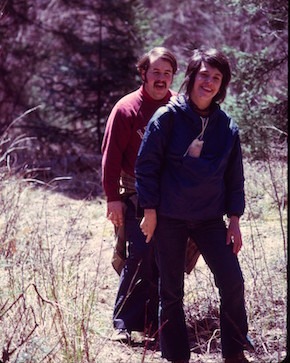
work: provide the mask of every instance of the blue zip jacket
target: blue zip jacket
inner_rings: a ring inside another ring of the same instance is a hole
[[[245,207],[244,184],[244,178],[241,149],[238,128],[231,118],[215,104],[209,117],[209,121],[203,137],[204,142],[200,157],[196,158],[188,155],[187,150],[192,141],[199,135],[202,129],[201,117],[193,109],[184,95],[180,95],[171,98],[170,102],[156,111],[148,125],[138,153],[135,170],[136,176],[136,186],[140,206],[145,209],[156,209],[159,215],[190,221],[204,221],[221,217],[226,214],[230,217],[231,215],[242,216]]]

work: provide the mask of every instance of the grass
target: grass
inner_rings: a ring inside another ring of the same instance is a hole
[[[90,363],[161,362],[160,352],[153,347],[146,349],[140,344],[130,347],[124,344],[111,342],[109,338],[112,333],[112,312],[118,284],[118,276],[110,265],[113,242],[113,228],[105,217],[105,201],[101,198],[77,200],[65,196],[49,187],[37,187],[33,184],[11,174],[4,166],[0,171],[0,279],[0,361],[19,363]],[[286,265],[286,229],[287,191],[286,163],[271,163],[271,173],[268,165],[264,163],[254,164],[246,163],[245,168],[247,184],[247,209],[242,221],[242,231],[244,238],[244,246],[239,256],[244,274],[246,286],[246,301],[249,319],[250,334],[256,344],[256,354],[251,356],[254,362],[281,362],[286,354],[286,290],[287,286]],[[191,362],[221,362],[218,317],[218,294],[211,275],[201,257],[194,271],[185,277],[185,308],[190,336],[193,344]]]

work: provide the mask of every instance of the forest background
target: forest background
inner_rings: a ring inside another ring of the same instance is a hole
[[[30,343],[37,330],[33,325],[29,331],[25,331],[25,319],[29,314],[24,299],[30,286],[24,277],[23,270],[28,268],[36,256],[23,259],[19,244],[21,239],[39,242],[38,234],[49,234],[34,226],[39,217],[32,214],[25,223],[34,225],[32,239],[30,227],[23,227],[22,212],[24,205],[31,212],[40,203],[43,209],[48,197],[47,190],[67,199],[55,200],[51,208],[60,208],[71,203],[80,216],[80,208],[73,202],[92,203],[87,208],[99,205],[98,218],[105,213],[103,209],[104,196],[100,181],[100,148],[108,114],[116,101],[125,94],[137,88],[141,82],[135,67],[138,57],[154,46],[165,46],[172,50],[178,59],[179,69],[172,87],[177,91],[182,81],[186,65],[193,49],[203,45],[219,48],[226,53],[232,66],[233,76],[227,97],[223,105],[239,125],[247,172],[253,186],[248,192],[248,209],[246,219],[254,226],[249,233],[250,240],[255,230],[259,239],[262,234],[275,240],[274,250],[281,252],[274,269],[261,250],[264,267],[268,272],[271,289],[271,307],[267,306],[267,327],[277,333],[268,346],[264,341],[259,344],[261,354],[259,362],[279,362],[286,350],[285,326],[286,286],[286,217],[288,202],[287,184],[288,92],[288,2],[284,0],[187,0],[159,2],[147,0],[0,0],[0,124],[1,242],[4,247],[0,251],[0,278],[7,282],[0,291],[0,356],[0,361],[33,362],[31,357],[36,354],[35,362],[98,362],[96,354],[94,359],[88,345],[92,338],[82,324],[77,324],[79,341],[70,342],[71,334],[75,331],[69,323],[64,324],[64,313],[57,304],[52,326],[60,333],[56,344],[44,344],[46,353],[40,358],[40,345]],[[47,299],[56,303],[59,298],[54,280],[47,288]],[[37,191],[40,185],[42,194],[33,194],[28,202],[21,201],[28,185]],[[43,304],[46,300],[39,292],[39,276],[27,280],[36,282],[34,291]],[[216,336],[209,336],[203,352],[209,353]],[[41,245],[40,251],[53,257],[52,247]],[[144,358],[143,353],[137,359],[127,352],[126,361],[138,362]],[[81,266],[81,248],[70,259],[78,260],[77,269]],[[102,240],[112,239],[111,231],[102,230]],[[65,219],[65,224],[72,234],[72,220]],[[39,300],[32,310],[36,316],[39,309]],[[272,226],[262,231],[266,220]],[[70,277],[79,281],[79,271]],[[93,306],[92,295],[85,306]],[[117,279],[109,282],[116,289]],[[21,333],[16,339],[12,329]],[[35,201],[37,195],[43,203]],[[43,274],[43,287],[47,278]],[[107,362],[115,362],[112,357]]]
[[[11,166],[26,167],[26,173],[41,178],[68,176],[78,167],[96,167],[106,120],[114,103],[122,96],[140,85],[135,65],[138,57],[153,46],[162,45],[172,50],[179,61],[179,72],[175,79],[174,89],[178,90],[192,49],[203,45],[216,47],[224,51],[230,59],[233,71],[233,78],[225,106],[239,125],[245,155],[254,158],[265,159],[281,153],[285,156],[287,131],[288,31],[288,4],[286,0],[207,0],[177,1],[156,2],[148,0],[81,0],[1,0],[0,11],[0,132],[13,135],[1,148],[14,150],[9,153]],[[83,193],[100,194],[100,189],[89,179]],[[73,180],[66,184],[70,189]]]

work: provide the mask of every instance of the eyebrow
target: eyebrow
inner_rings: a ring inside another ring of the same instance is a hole
[[[221,72],[219,71],[216,72],[212,75],[217,76],[221,76],[222,77],[223,76]],[[206,69],[202,70],[200,70],[200,73],[210,73],[210,71]]]
[[[164,72],[173,72],[173,70],[171,69],[165,69]],[[162,70],[159,68],[152,68],[153,71],[157,71],[155,70],[160,71]]]

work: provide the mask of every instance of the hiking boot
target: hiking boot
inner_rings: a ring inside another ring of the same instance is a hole
[[[243,352],[240,352],[233,356],[226,358],[225,357],[224,363],[250,363],[250,362],[245,356]]]
[[[117,329],[119,330],[115,330],[111,338],[111,340],[126,343],[130,345],[131,343],[131,334],[125,329]]]

